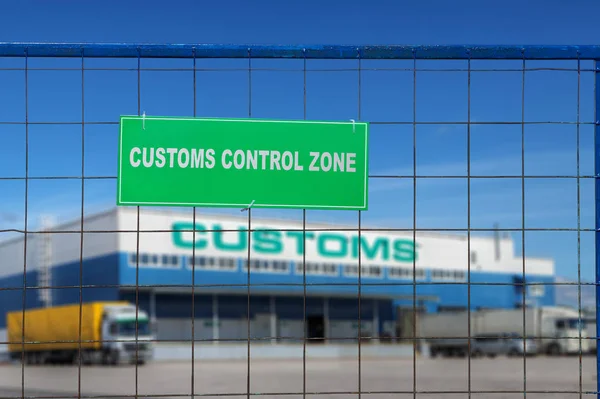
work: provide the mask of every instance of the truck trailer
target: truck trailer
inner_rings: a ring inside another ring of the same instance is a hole
[[[79,363],[79,352],[81,348],[81,363],[86,365],[95,364],[115,365],[123,362],[143,364],[152,358],[152,348],[153,335],[150,321],[147,313],[141,310],[136,311],[136,306],[126,302],[92,302],[88,303],[29,309],[22,311],[7,312],[6,319],[9,356],[13,360],[21,360],[27,364]]]
[[[429,351],[432,356],[440,355],[467,355],[469,346],[468,337],[475,338],[479,336],[488,336],[505,337],[515,335],[532,339],[536,344],[539,353],[545,353],[550,355],[569,354],[579,353],[581,340],[581,351],[586,354],[589,350],[589,342],[584,319],[580,322],[578,312],[574,309],[559,307],[537,307],[521,309],[500,309],[476,310],[469,312],[465,310],[449,312],[425,314],[420,315],[417,328],[417,334],[429,347]]]

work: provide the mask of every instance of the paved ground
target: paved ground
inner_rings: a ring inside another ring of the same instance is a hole
[[[169,396],[190,394],[192,387],[192,362],[146,364],[137,369],[137,392],[136,392],[136,366],[106,367],[85,367],[81,369],[81,395],[115,395],[119,397],[138,394],[141,398],[148,394]],[[570,394],[563,391],[579,391],[580,366],[578,357],[562,358],[540,358],[526,359],[526,374],[527,398],[579,398],[580,394]],[[393,398],[413,398],[413,364],[411,359],[363,359],[361,366],[361,396],[366,399]],[[250,391],[265,399],[286,398],[303,398],[303,360],[255,360],[250,363]],[[524,398],[523,393],[501,393],[496,391],[523,391],[523,359],[471,359],[471,391],[488,391],[488,393],[472,393],[471,398],[477,399]],[[341,394],[341,392],[358,391],[358,360],[340,360],[306,359],[306,398],[318,399],[333,398],[357,398],[357,394]],[[247,361],[197,361],[194,365],[194,393],[206,398],[229,397],[246,397],[247,385]],[[417,391],[466,391],[468,387],[468,359],[416,359]],[[55,396],[76,394],[79,388],[79,371],[77,367],[62,366],[42,367],[25,367],[25,394],[31,396]],[[21,365],[1,365],[0,370],[0,397],[21,397]],[[582,387],[584,393],[595,390],[595,357],[584,357],[581,365]],[[418,393],[417,398],[455,399],[468,397],[467,393]],[[530,391],[562,391],[562,393],[530,393]],[[404,395],[395,392],[409,392]]]

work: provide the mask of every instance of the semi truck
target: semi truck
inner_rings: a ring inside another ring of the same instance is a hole
[[[597,354],[597,343],[596,324],[596,320],[595,316],[586,316],[585,323],[586,321],[586,327],[587,335],[589,343],[589,352],[593,354]]]
[[[430,355],[435,356],[439,354],[447,356],[458,355],[465,356],[468,352],[469,344],[468,337],[472,339],[481,336],[491,336],[502,337],[513,336],[525,337],[534,341],[538,352],[554,355],[579,353],[581,340],[581,350],[583,354],[589,351],[589,342],[585,325],[585,319],[580,322],[578,313],[575,309],[547,306],[549,307],[534,307],[522,309],[500,309],[476,310],[469,312],[465,310],[459,311],[423,314],[418,318],[417,334],[428,345]]]
[[[78,364],[81,348],[81,363],[85,365],[95,364],[116,365],[122,363],[132,363],[143,364],[152,358],[153,330],[147,313],[127,302],[95,302],[27,309],[23,311],[7,312],[6,317],[9,356],[13,360],[21,360],[27,364],[52,364],[63,363]]]

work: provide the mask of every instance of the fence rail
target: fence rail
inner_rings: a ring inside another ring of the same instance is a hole
[[[264,58],[283,59],[287,58],[308,59],[380,59],[397,60],[401,59],[460,60],[524,60],[600,60],[600,46],[591,45],[575,46],[479,46],[456,45],[452,46],[413,46],[397,45],[375,46],[326,45],[288,46],[260,45],[170,44],[117,44],[57,43],[0,43],[0,56],[5,57],[66,57],[139,58],[249,58]]]

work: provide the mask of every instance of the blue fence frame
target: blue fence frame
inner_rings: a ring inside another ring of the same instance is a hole
[[[249,54],[253,58],[346,59],[434,59],[438,60],[477,59],[503,60],[514,59],[537,60],[600,60],[600,46],[497,46],[493,45],[455,46],[410,46],[400,45],[378,46],[357,46],[313,45],[301,46],[239,45],[183,44],[129,44],[43,43],[0,43],[0,57],[21,57],[25,55],[35,57],[98,57],[133,58],[141,57],[150,58],[248,58]]]
[[[115,58],[178,58],[183,59],[202,58],[325,59],[350,60],[354,59],[457,60],[589,60],[594,61],[595,81],[594,128],[595,192],[595,251],[596,319],[600,314],[600,200],[600,142],[596,139],[600,133],[600,46],[510,46],[480,45],[468,46],[461,45],[451,46],[406,46],[402,45],[380,46],[346,46],[326,45],[288,46],[183,44],[126,44],[122,43],[108,44],[62,43],[0,43],[0,57]],[[600,375],[600,356],[596,355],[596,372]],[[600,378],[597,378],[597,390],[596,395],[600,399]],[[600,327],[596,323],[596,341],[600,333]]]

